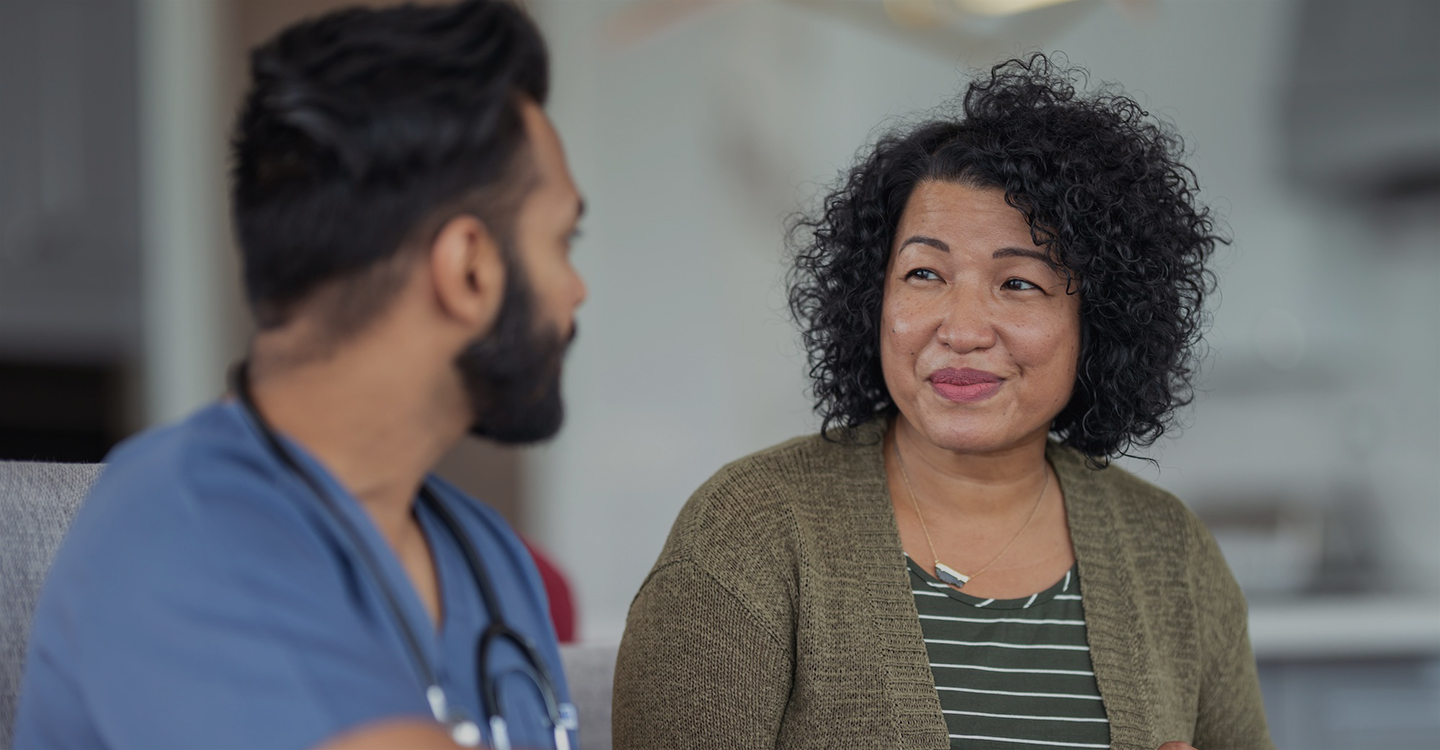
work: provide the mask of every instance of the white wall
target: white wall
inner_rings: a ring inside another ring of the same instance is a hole
[[[177,420],[225,391],[225,367],[234,355],[227,325],[227,310],[235,304],[234,262],[225,258],[230,246],[224,194],[226,132],[230,126],[224,101],[221,24],[224,10],[219,0],[143,0],[139,7],[142,222],[142,276],[144,372],[144,421],[149,426]]]
[[[840,15],[775,3],[731,3],[624,49],[605,42],[604,24],[623,2],[552,0],[537,7],[554,55],[555,86],[551,108],[590,208],[576,258],[592,289],[565,380],[569,419],[561,439],[531,456],[532,527],[575,580],[586,639],[618,639],[626,610],[685,498],[721,464],[814,427],[793,326],[784,314],[782,216],[815,196],[883,122],[944,102],[961,88],[965,70],[1032,47],[1063,51],[1098,80],[1116,80],[1184,133],[1207,197],[1227,218],[1236,243],[1218,257],[1223,296],[1216,313],[1208,388],[1184,437],[1156,446],[1160,469],[1140,467],[1149,477],[1199,502],[1269,493],[1316,503],[1352,489],[1377,503],[1390,567],[1407,584],[1440,591],[1440,548],[1429,541],[1440,528],[1440,447],[1434,427],[1440,417],[1436,234],[1440,228],[1425,220],[1372,219],[1297,196],[1280,175],[1279,103],[1288,66],[1291,3],[1278,0],[1162,0],[1142,14],[1127,14],[1118,4],[1083,2],[1043,15],[975,26],[958,47],[855,22],[880,5],[846,5]]]

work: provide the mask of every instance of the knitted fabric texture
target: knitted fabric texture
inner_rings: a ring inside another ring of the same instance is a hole
[[[99,464],[66,464],[0,461],[0,748],[10,748],[31,620],[46,572],[77,509],[102,468]]]
[[[877,422],[862,428],[851,442],[830,443],[817,436],[799,438],[731,463],[695,492],[681,513],[658,560],[633,602],[616,666],[613,718],[614,746],[619,750],[673,750],[677,748],[819,748],[941,750],[949,746],[887,488],[880,440],[885,424]],[[1244,599],[1208,531],[1175,497],[1115,467],[1093,470],[1078,452],[1052,442],[1046,453],[1061,483],[1079,574],[1094,669],[1117,750],[1153,750],[1169,740],[1184,740],[1203,750],[1271,750],[1247,627]]]

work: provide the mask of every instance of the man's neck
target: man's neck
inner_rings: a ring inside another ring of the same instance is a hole
[[[285,363],[285,341],[264,341],[264,333],[252,349],[251,388],[256,405],[271,427],[307,450],[356,497],[388,540],[395,544],[410,534],[413,502],[427,472],[464,433],[467,408],[458,394],[439,396],[448,389],[435,387],[440,374],[426,373],[423,362],[391,347],[363,341],[337,348],[324,357],[298,363]]]

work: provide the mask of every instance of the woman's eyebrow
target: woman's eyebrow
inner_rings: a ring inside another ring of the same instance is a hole
[[[951,252],[948,244],[939,239],[921,235],[913,235],[904,241],[900,247],[902,249],[911,244],[924,244],[935,248],[947,253]]]
[[[1046,264],[1047,266],[1056,267],[1057,265],[1053,259],[1047,254],[1043,252],[1035,250],[1012,247],[1003,247],[994,251],[992,258],[997,259],[1007,257],[1024,257],[1038,260]]]

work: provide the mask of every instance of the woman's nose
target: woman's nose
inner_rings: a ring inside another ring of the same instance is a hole
[[[958,291],[950,296],[946,312],[937,330],[937,339],[941,344],[958,353],[987,349],[995,344],[997,335],[992,313],[986,301],[980,295]]]

